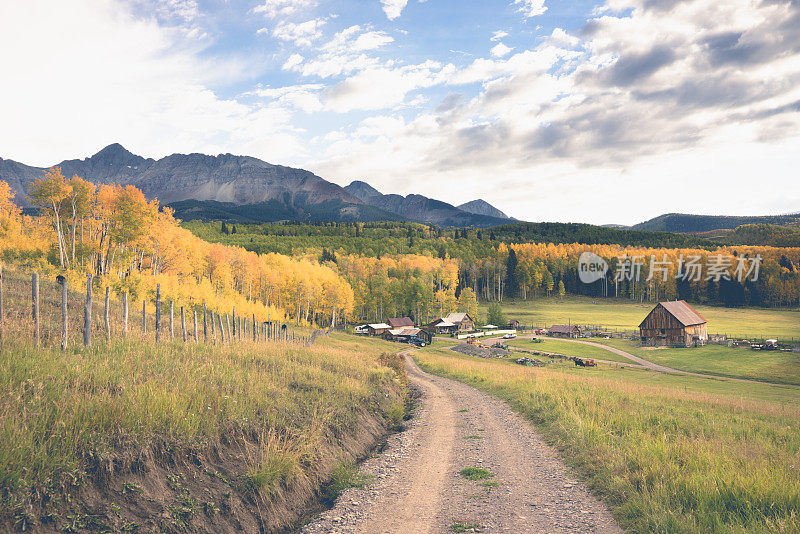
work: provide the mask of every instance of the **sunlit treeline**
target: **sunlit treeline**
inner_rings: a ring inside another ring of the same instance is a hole
[[[505,291],[508,296],[521,297],[552,292],[562,281],[567,292],[611,297],[616,296],[650,301],[677,299],[731,305],[788,306],[800,304],[800,248],[785,248],[754,246],[739,246],[721,247],[714,250],[634,247],[604,245],[524,243],[498,247],[495,262],[505,266]],[[607,261],[609,269],[605,278],[590,285],[580,283],[578,275],[578,259],[584,251],[593,252]],[[617,276],[631,273],[620,267],[625,257],[637,259],[641,266],[640,276]],[[756,257],[760,257],[758,268],[748,276],[736,276],[736,266],[741,259],[746,267],[752,266]],[[730,279],[714,275],[709,266],[721,261],[729,264],[724,270]],[[702,267],[699,277],[680,275],[691,274],[686,266],[695,257]],[[515,258],[510,259],[510,248]]]
[[[295,259],[277,254],[259,255],[239,247],[208,243],[179,226],[168,207],[160,210],[157,200],[150,201],[134,186],[95,185],[78,177],[67,179],[54,167],[33,183],[27,194],[31,204],[39,208],[39,216],[25,216],[12,200],[13,192],[6,182],[0,181],[0,253],[3,261],[48,275],[64,274],[71,285],[79,288],[88,273],[94,274],[96,286],[110,286],[117,295],[127,292],[133,300],[152,299],[159,283],[165,299],[174,300],[176,305],[199,306],[204,302],[212,309],[230,311],[235,305],[238,314],[255,315],[258,320],[284,320],[289,317],[302,322],[315,320],[319,323],[348,316],[353,310],[354,295],[350,285],[331,268],[308,259]]]

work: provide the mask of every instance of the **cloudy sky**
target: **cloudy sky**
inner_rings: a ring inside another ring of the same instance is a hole
[[[608,0],[604,2],[537,0],[12,0],[0,2],[0,157],[45,166],[73,157],[87,157],[113,141],[148,158],[179,152],[250,154],[273,163],[303,167],[342,185],[361,178],[383,192],[420,193],[454,203],[482,197],[518,219],[630,224],[667,212],[759,214],[800,212],[800,3],[796,0]]]

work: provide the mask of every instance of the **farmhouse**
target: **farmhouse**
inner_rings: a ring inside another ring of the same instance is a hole
[[[392,318],[388,319],[388,323],[392,328],[392,329],[409,327],[410,328],[414,328],[414,322],[411,318],[407,317],[400,318]]]
[[[708,339],[707,326],[706,320],[684,300],[676,301],[662,302],[656,305],[646,317],[639,326],[642,345],[694,346],[704,345]]]
[[[451,313],[443,318],[439,318],[426,325],[426,329],[437,334],[452,334],[457,332],[472,331],[475,329],[475,324],[473,319],[466,313]]]
[[[550,336],[570,338],[575,338],[579,337],[580,333],[580,328],[576,325],[553,325],[548,329],[548,333]]]
[[[443,318],[445,322],[449,322],[456,325],[458,331],[471,331],[475,329],[475,323],[473,319],[466,313],[451,313]]]

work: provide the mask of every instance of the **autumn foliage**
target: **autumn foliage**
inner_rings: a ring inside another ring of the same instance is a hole
[[[105,185],[97,186],[77,176],[66,179],[57,167],[47,171],[32,184],[28,192],[29,202],[40,210],[38,217],[24,216],[12,201],[13,193],[7,183],[0,181],[0,252],[4,261],[40,271],[65,274],[70,284],[77,288],[86,274],[93,272],[97,286],[110,286],[116,294],[127,292],[133,300],[152,299],[156,284],[160,284],[164,298],[189,307],[205,304],[212,309],[229,312],[235,305],[238,315],[254,315],[259,320],[331,321],[335,317],[344,317],[352,312],[354,299],[351,287],[330,267],[305,259],[294,259],[278,254],[256,254],[239,247],[208,243],[179,226],[169,208],[159,209],[158,200],[149,201],[135,186]]]

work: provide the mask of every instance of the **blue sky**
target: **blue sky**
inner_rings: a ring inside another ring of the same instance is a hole
[[[800,188],[796,187],[800,153],[800,5],[788,0],[607,0],[599,2],[558,2],[550,0],[71,0],[32,0],[0,4],[0,54],[5,74],[0,80],[0,157],[46,166],[67,158],[86,157],[115,141],[148,158],[188,152],[247,154],[278,164],[303,167],[341,185],[360,178],[384,192],[425,194],[456,204],[481,197],[519,219],[631,224],[665,212],[732,214],[799,212]]]

